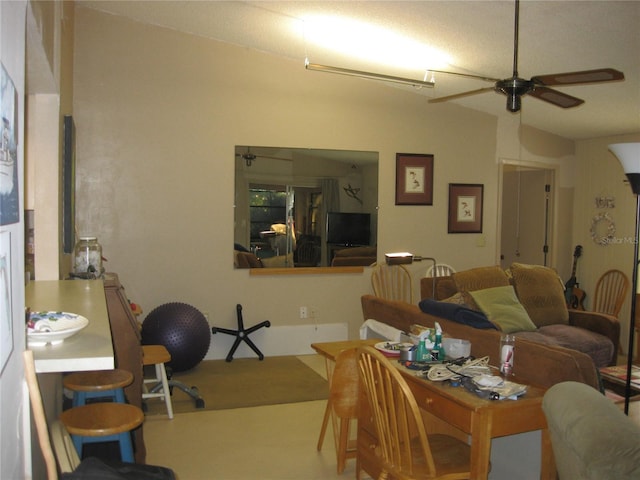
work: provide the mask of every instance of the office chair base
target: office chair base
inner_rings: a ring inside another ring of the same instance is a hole
[[[259,329],[265,327],[270,327],[271,323],[267,320],[247,329],[244,328],[242,313],[242,306],[238,303],[236,307],[237,313],[238,328],[237,330],[214,327],[212,327],[212,334],[221,333],[237,337],[236,338],[226,358],[226,362],[232,362],[234,354],[241,342],[244,341],[257,355],[259,360],[263,360],[264,356],[254,343],[250,340],[249,335]]]

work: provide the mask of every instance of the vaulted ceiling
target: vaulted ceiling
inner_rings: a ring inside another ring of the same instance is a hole
[[[393,67],[319,46],[311,42],[304,32],[312,17],[322,15],[354,20],[401,35],[418,43],[431,46],[445,53],[450,59],[448,65],[437,65],[432,68],[503,79],[512,76],[514,52],[514,2],[510,1],[332,1],[92,1],[78,1],[81,5],[145,22],[297,60],[303,70],[306,57],[312,62],[422,80],[425,75],[424,69]],[[521,122],[567,138],[580,139],[640,132],[640,1],[550,1],[522,0],[520,7],[518,74],[527,80],[535,75],[588,70],[609,67],[624,72],[624,81],[557,87],[559,91],[585,100],[585,104],[569,109],[563,109],[529,96],[523,97],[521,113],[511,113],[506,110],[506,96],[492,91],[451,100],[458,104],[497,115],[522,115]],[[387,84],[392,88],[401,88],[430,97],[439,97],[492,86],[484,81],[436,73],[434,89]],[[377,81],[353,78],[354,82]],[[327,75],[309,71],[307,75]],[[326,35],[330,37],[336,33],[329,30]]]

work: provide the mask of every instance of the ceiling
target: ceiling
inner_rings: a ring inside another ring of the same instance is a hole
[[[443,0],[409,1],[145,1],[78,1],[81,5],[145,22],[266,52],[298,61],[302,70],[306,56],[311,62],[423,80],[425,70],[392,68],[356,57],[350,57],[310,44],[302,33],[303,19],[319,14],[347,17],[390,30],[416,41],[433,46],[449,55],[450,64],[431,67],[498,78],[511,78],[513,66],[514,3],[510,1],[453,1]],[[640,1],[583,1],[563,0],[548,1],[522,0],[520,7],[518,74],[527,80],[535,75],[578,71],[609,67],[623,71],[625,81],[553,88],[585,100],[583,105],[569,109],[562,109],[532,97],[523,97],[521,122],[570,139],[581,139],[640,132]],[[388,84],[390,88],[400,88],[431,97],[439,97],[491,86],[489,82],[436,73],[434,89]],[[493,91],[450,101],[499,116],[519,115],[506,111],[506,97]],[[377,81],[353,78],[354,82]],[[328,75],[309,71],[307,75]]]

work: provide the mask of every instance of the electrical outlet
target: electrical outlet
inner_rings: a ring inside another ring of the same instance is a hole
[[[304,319],[308,318],[308,311],[306,306],[301,306],[299,310],[300,319]]]
[[[312,306],[310,307],[309,308],[309,316],[313,319],[317,319],[317,308],[313,306]]]

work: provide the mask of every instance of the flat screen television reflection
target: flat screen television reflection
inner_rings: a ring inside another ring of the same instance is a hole
[[[370,237],[371,215],[368,213],[357,213],[329,212],[327,215],[327,243],[332,244],[350,246],[368,246],[370,243]]]

